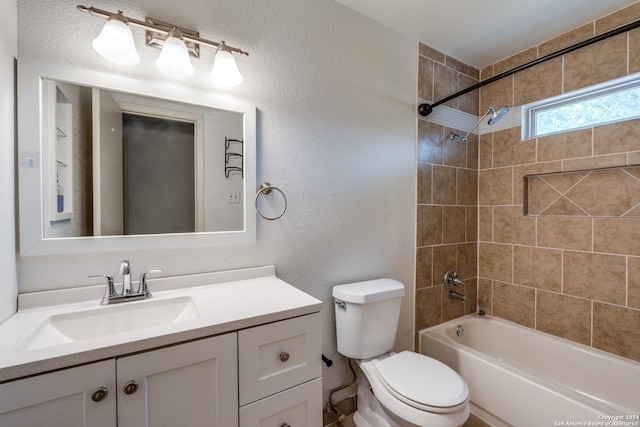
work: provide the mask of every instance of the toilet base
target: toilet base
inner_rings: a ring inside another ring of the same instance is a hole
[[[374,395],[369,381],[364,372],[360,371],[357,378],[358,385],[357,400],[357,410],[354,414],[353,420],[356,427],[461,427],[469,414],[469,410],[468,406],[460,415],[457,422],[453,422],[448,416],[441,414],[430,414],[434,417],[429,417],[429,421],[422,425],[414,424],[387,411]]]

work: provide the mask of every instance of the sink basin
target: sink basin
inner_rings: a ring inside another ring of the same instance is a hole
[[[130,332],[138,330],[173,324],[196,319],[199,315],[198,309],[190,296],[183,297],[127,303],[110,306],[99,306],[94,309],[54,315],[49,316],[22,344],[20,350],[30,350],[65,343]]]

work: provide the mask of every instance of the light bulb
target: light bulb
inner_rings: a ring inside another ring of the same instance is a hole
[[[173,30],[168,35],[163,47],[160,55],[155,62],[158,69],[164,73],[172,76],[184,78],[194,74],[194,69],[190,60],[188,51],[184,41],[180,39],[179,31]]]
[[[214,83],[221,86],[230,87],[237,86],[243,82],[243,78],[239,71],[232,54],[223,42],[222,42],[218,48],[214,58],[213,68],[210,74],[210,80]]]
[[[123,65],[133,65],[138,63],[140,59],[135,47],[132,33],[124,18],[114,14],[109,19],[106,23],[101,32],[92,42],[93,48],[103,57],[115,63]]]

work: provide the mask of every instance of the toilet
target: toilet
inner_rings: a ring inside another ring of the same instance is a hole
[[[379,279],[335,286],[332,293],[335,301],[337,348],[341,354],[358,362],[361,371],[358,375],[357,410],[354,415],[354,422],[357,427],[451,427],[462,426],[469,415],[469,391],[466,383],[456,372],[438,360],[410,351],[390,353],[394,345],[404,289],[404,284],[391,279]]]

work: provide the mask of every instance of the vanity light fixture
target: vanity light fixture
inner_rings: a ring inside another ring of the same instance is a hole
[[[137,54],[130,27],[138,27],[146,30],[146,45],[162,46],[161,54],[155,62],[157,67],[166,74],[177,77],[187,77],[193,75],[194,71],[188,54],[199,57],[200,46],[208,46],[216,49],[210,80],[218,86],[230,87],[242,84],[243,78],[238,69],[233,53],[248,56],[248,53],[240,49],[226,45],[224,41],[218,42],[200,38],[198,32],[147,17],[145,22],[124,16],[122,11],[113,13],[92,7],[77,5],[78,10],[107,19],[105,26],[98,37],[92,41],[92,45],[99,54],[110,61],[123,65],[133,65],[138,63],[140,58]]]

